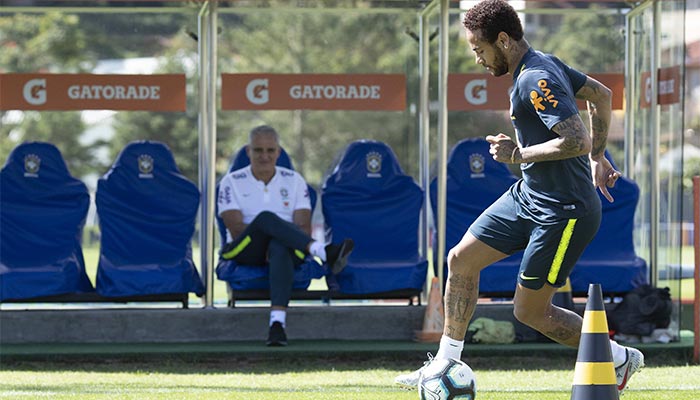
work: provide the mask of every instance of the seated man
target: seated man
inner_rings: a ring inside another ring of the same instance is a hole
[[[273,127],[262,125],[251,130],[246,151],[251,165],[229,173],[221,180],[218,199],[219,214],[227,229],[227,244],[221,249],[221,255],[224,259],[233,260],[240,264],[265,266],[269,264],[271,307],[268,346],[286,346],[287,340],[284,329],[286,324],[286,310],[292,293],[294,267],[302,263],[307,254],[318,257],[326,263],[333,274],[339,273],[345,266],[355,243],[348,238],[337,244],[325,244],[311,239],[311,206],[306,182],[297,172],[275,165],[280,154],[279,135]]]

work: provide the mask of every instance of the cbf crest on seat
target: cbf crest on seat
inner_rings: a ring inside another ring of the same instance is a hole
[[[328,234],[335,238],[352,238],[355,242],[355,247],[346,267],[336,278],[339,292],[351,294],[367,294],[406,290],[411,290],[419,293],[425,281],[428,261],[419,255],[418,236],[419,217],[423,202],[423,191],[412,178],[403,172],[393,151],[384,143],[372,140],[360,140],[352,143],[346,148],[334,170],[324,183],[322,195],[322,205]]]
[[[0,174],[0,300],[16,300],[58,295],[92,292],[93,288],[86,274],[81,244],[82,230],[85,222],[90,200],[87,188],[83,182],[71,176],[60,152],[53,144],[42,142],[27,142],[17,146],[10,154]]]
[[[146,295],[194,293],[201,296],[204,290],[201,280],[193,262],[190,242],[194,232],[196,214],[199,203],[199,191],[194,183],[181,174],[169,149],[162,143],[151,141],[136,141],[126,146],[119,155],[111,168],[98,182],[96,202],[101,231],[101,247],[96,286],[99,294],[108,297],[120,297]]]

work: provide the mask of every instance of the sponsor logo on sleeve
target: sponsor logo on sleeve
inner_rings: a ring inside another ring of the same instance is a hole
[[[536,90],[532,90],[530,93],[530,100],[534,107],[536,112],[544,111],[546,108],[546,104],[551,104],[552,108],[556,108],[558,104],[558,101],[552,93],[550,88],[548,88],[547,80],[541,79],[537,83],[541,93]]]

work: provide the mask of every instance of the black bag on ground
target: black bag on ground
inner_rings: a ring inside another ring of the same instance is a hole
[[[621,303],[619,303],[615,309],[608,312],[608,322],[609,328],[617,333],[632,335],[648,336],[652,334],[653,330],[667,328],[670,323],[670,318],[673,307],[669,288],[655,288],[649,285],[641,285],[625,295]]]

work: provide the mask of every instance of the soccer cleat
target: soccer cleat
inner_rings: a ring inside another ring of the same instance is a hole
[[[340,273],[346,267],[348,258],[354,247],[354,241],[351,239],[344,239],[342,243],[338,244],[330,244],[325,247],[327,262],[333,275]]]
[[[266,346],[275,346],[273,347],[287,346],[287,339],[286,334],[284,328],[280,322],[276,321],[270,326],[268,338],[266,342]]]
[[[397,376],[394,380],[395,384],[396,384],[406,389],[413,390],[418,388],[419,383],[422,373],[434,359],[433,354],[427,352],[428,359],[421,368],[410,373]]]
[[[631,376],[644,366],[644,355],[637,349],[626,347],[626,358],[625,362],[615,369],[617,381],[617,388],[620,395],[622,395]]]

